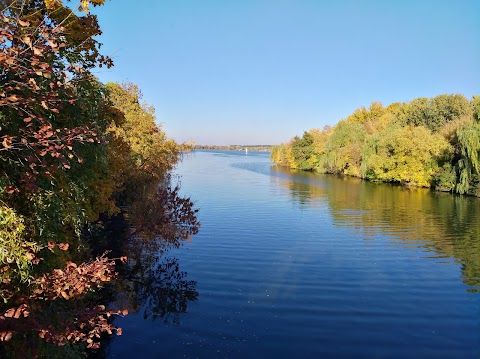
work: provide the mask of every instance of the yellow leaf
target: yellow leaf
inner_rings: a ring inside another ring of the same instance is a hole
[[[61,293],[62,297],[66,300],[69,300],[70,298],[65,291],[62,291]]]
[[[59,2],[56,0],[44,0],[46,6],[49,10],[51,8]]]

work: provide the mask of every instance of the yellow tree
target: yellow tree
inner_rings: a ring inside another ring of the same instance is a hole
[[[440,134],[432,134],[430,130],[421,126],[408,126],[388,128],[384,131],[367,140],[365,146],[363,153],[363,161],[362,166],[364,177],[373,180],[388,182],[394,182],[413,186],[428,187],[432,185],[433,177],[439,170],[439,164],[449,161],[454,150],[447,141]]]

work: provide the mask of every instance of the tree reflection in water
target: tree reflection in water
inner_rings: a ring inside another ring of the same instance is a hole
[[[187,278],[187,273],[180,270],[179,262],[172,252],[198,231],[200,225],[196,215],[198,211],[190,198],[179,195],[179,185],[172,185],[168,175],[165,182],[152,191],[143,191],[136,202],[128,208],[128,213],[123,212],[112,217],[105,214],[95,225],[86,228],[83,238],[86,254],[90,250],[93,257],[102,256],[106,251],[109,258],[117,258],[116,263],[110,262],[113,279],[114,266],[119,275],[116,280],[105,285],[110,279],[102,271],[99,275],[104,275],[103,291],[88,291],[77,298],[63,298],[47,301],[33,298],[29,304],[29,312],[26,318],[14,317],[19,323],[14,329],[16,336],[0,346],[0,357],[25,358],[83,358],[87,356],[100,358],[105,357],[105,349],[111,339],[113,333],[121,334],[121,330],[111,326],[112,320],[116,325],[113,313],[126,313],[125,308],[131,313],[142,311],[145,319],[162,319],[166,322],[179,323],[180,314],[186,312],[189,301],[197,300],[196,282]],[[74,335],[80,337],[86,335],[94,335],[96,341],[101,339],[101,347],[97,349],[87,349],[87,343],[73,343]],[[57,341],[41,339],[42,328],[47,328],[49,333],[65,339]],[[106,313],[99,324],[94,320],[98,310]],[[83,319],[84,312],[95,317]],[[106,328],[103,332],[95,329],[101,325]],[[79,321],[78,317],[82,320],[78,327],[72,325]]]
[[[124,267],[117,291],[114,307],[127,307],[131,313],[142,311],[144,319],[161,319],[165,322],[179,323],[180,314],[185,313],[189,302],[197,300],[196,281],[187,279],[187,272],[181,271],[178,259],[171,254],[171,247],[159,241],[151,241],[137,240],[133,242],[136,249],[129,258],[127,263]],[[137,248],[141,242],[141,249]]]
[[[193,235],[197,233],[200,225],[196,215],[199,209],[194,209],[193,202],[187,197],[179,196],[179,185],[160,187],[155,195],[146,199],[132,208],[129,222],[133,227],[129,240],[125,242],[125,255],[129,258],[120,276],[120,284],[125,290],[117,290],[117,298],[123,295],[126,300],[123,304],[133,312],[143,310],[145,319],[149,318],[156,319],[161,318],[165,321],[172,320],[177,323],[180,314],[186,311],[188,302],[194,300],[198,297],[195,281],[187,280],[187,273],[180,270],[178,259],[171,254],[172,250],[178,248]],[[117,303],[116,307],[123,307]]]
[[[464,282],[468,287],[468,292],[480,292],[480,227],[478,223],[480,208],[477,198],[430,191],[426,189],[395,186],[387,184],[377,184],[353,178],[294,171],[279,167],[274,167],[272,180],[277,181],[288,190],[295,203],[303,207],[326,205],[335,225],[353,227],[366,239],[372,239],[381,234],[392,240],[400,240],[423,248],[437,258],[451,258],[460,263]]]

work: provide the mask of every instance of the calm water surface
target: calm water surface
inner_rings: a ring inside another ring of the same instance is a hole
[[[366,183],[357,180],[295,172],[271,167],[267,153],[196,152],[184,160],[178,171],[182,178],[182,191],[193,198],[200,209],[201,228],[199,234],[181,248],[169,252],[178,262],[179,269],[190,282],[189,296],[176,287],[170,292],[184,299],[179,309],[157,308],[155,298],[147,299],[143,307],[116,322],[125,333],[111,342],[107,350],[109,358],[292,358],[480,358],[480,200],[421,190]]]

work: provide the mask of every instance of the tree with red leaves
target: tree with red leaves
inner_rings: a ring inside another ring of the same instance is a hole
[[[96,17],[88,12],[88,5],[102,5],[104,0],[81,0],[81,12],[75,12],[58,0],[15,0],[7,2],[0,0],[0,239],[0,295],[6,304],[0,308],[0,341],[7,345],[21,337],[30,342],[16,356],[41,357],[35,345],[39,339],[58,346],[83,343],[85,348],[98,348],[102,333],[122,333],[110,322],[111,315],[125,315],[124,311],[99,305],[92,293],[116,278],[115,262],[126,261],[125,256],[113,261],[102,254],[93,260],[90,251],[95,251],[95,243],[87,243],[82,233],[95,226],[100,214],[108,216],[120,212],[119,205],[126,210],[137,235],[146,234],[177,245],[179,240],[197,232],[199,224],[191,199],[179,197],[178,187],[171,188],[169,172],[180,159],[185,148],[170,140],[154,122],[153,110],[139,103],[139,89],[134,85],[102,85],[91,73],[92,68],[112,65],[112,60],[99,53],[100,43],[93,37],[101,33]]]

